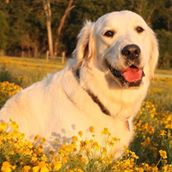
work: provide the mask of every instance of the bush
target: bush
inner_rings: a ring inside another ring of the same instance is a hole
[[[21,85],[22,81],[22,78],[17,78],[11,75],[11,71],[10,73],[6,68],[6,65],[2,65],[2,67],[0,64],[0,82],[9,81],[9,82],[13,82],[17,84]]]
[[[169,69],[171,66],[172,68],[172,47],[171,49],[172,41],[172,32],[164,30],[157,30],[157,34],[159,41],[160,56],[159,61],[159,66],[160,68],[164,68]]]
[[[166,160],[167,164],[172,162],[172,153],[171,155],[172,149],[172,141],[171,143],[172,137],[172,113],[170,112],[157,112],[154,104],[150,102],[144,102],[143,106],[140,111],[140,112],[135,121],[135,125],[136,135],[132,145],[131,146],[131,150],[135,152],[140,157],[138,162],[145,162],[151,164],[158,164],[158,167],[159,166],[163,165],[159,163],[159,157],[160,159],[159,150],[165,150],[168,157]]]
[[[0,108],[1,108],[8,98],[15,94],[20,90],[21,90],[21,87],[13,83],[9,83],[8,81],[3,81],[5,82],[0,82]]]
[[[0,82],[7,81],[11,81],[12,79],[11,75],[10,74],[7,70],[3,70],[1,71],[0,72]]]

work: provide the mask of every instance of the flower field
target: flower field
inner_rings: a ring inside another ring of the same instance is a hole
[[[151,85],[148,96],[134,122],[135,124],[135,137],[129,149],[127,149],[122,158],[118,160],[114,160],[114,154],[107,154],[107,148],[114,146],[117,141],[109,132],[106,127],[101,133],[105,140],[104,146],[100,146],[94,139],[94,128],[90,126],[89,133],[91,137],[86,140],[82,139],[82,131],[78,132],[78,135],[74,136],[73,137],[70,143],[64,142],[56,151],[52,150],[44,151],[43,147],[46,143],[46,139],[36,136],[33,142],[26,140],[24,134],[20,133],[17,124],[11,120],[8,124],[4,123],[0,123],[0,171],[3,172],[61,172],[172,172],[172,77],[155,77]],[[9,82],[4,80],[1,80],[2,76],[4,77],[3,71],[0,70],[0,95],[0,108],[4,104],[7,99],[21,89],[21,87],[25,87],[27,82],[19,82],[13,83],[17,77],[24,77],[21,75],[19,76],[21,68],[15,68],[17,76],[11,75],[11,65],[10,68],[6,67],[6,70],[11,77]],[[27,68],[30,73],[30,66],[24,69],[27,74]],[[32,78],[29,78],[29,85]],[[49,70],[50,71],[54,71],[54,68]],[[30,75],[25,74],[25,77]],[[33,82],[36,81],[34,77]],[[25,81],[22,78],[21,81]]]

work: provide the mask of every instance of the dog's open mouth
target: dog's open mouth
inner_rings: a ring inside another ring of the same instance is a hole
[[[118,79],[122,85],[123,86],[128,86],[130,87],[135,86],[139,86],[141,84],[142,80],[142,79],[145,75],[143,69],[136,67],[138,66],[133,65],[129,66],[126,70],[122,71],[117,70],[114,68],[107,62],[108,63],[106,63],[110,71],[114,77],[118,78]]]

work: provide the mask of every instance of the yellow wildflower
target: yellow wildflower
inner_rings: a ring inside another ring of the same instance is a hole
[[[54,170],[58,170],[57,171],[61,169],[62,165],[61,161],[57,161],[54,166]]]
[[[137,171],[140,172],[144,172],[144,169],[142,168],[137,168]]]
[[[150,137],[148,137],[140,144],[143,146],[148,146],[150,143],[151,142]]]
[[[87,144],[87,142],[85,141],[80,141],[80,146],[81,148],[85,148]]]
[[[5,131],[7,129],[8,125],[7,124],[2,122],[1,124],[0,122],[0,131]]]
[[[109,129],[108,128],[104,128],[102,132],[102,134],[106,135],[110,135]]]
[[[89,129],[90,132],[93,133],[95,131],[93,126],[92,125]]]
[[[85,172],[81,169],[76,169],[76,172]]]
[[[24,166],[22,170],[22,172],[29,172],[31,168],[30,166]]]
[[[73,136],[72,139],[73,142],[77,142],[78,140],[77,136]]]
[[[39,172],[40,168],[39,166],[36,166],[32,168],[32,171],[35,172]]]
[[[81,138],[83,136],[83,132],[81,131],[79,131],[78,134]]]
[[[165,150],[159,150],[160,156],[164,159],[168,158],[167,157],[167,154]]]
[[[12,165],[7,161],[6,161],[2,163],[1,171],[4,172],[11,172],[12,170]]]
[[[5,98],[6,96],[7,98],[15,94],[21,90],[21,87],[13,83],[9,83],[8,81],[3,81],[5,82],[0,82],[0,94],[3,94]]]
[[[97,150],[101,149],[100,148],[99,144],[96,142],[93,143],[93,148],[95,148]]]
[[[33,167],[32,171],[33,169],[33,172],[49,172],[49,170],[46,163],[44,162],[40,162],[38,166]]]
[[[165,136],[167,132],[164,130],[160,130],[160,136]]]
[[[69,157],[65,156],[63,158],[62,156],[62,161],[64,164],[68,162],[68,158]]]

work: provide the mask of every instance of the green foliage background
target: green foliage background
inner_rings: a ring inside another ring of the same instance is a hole
[[[71,12],[65,23],[65,25],[59,39],[60,40],[60,44],[58,52],[65,51],[69,56],[74,49],[76,42],[76,37],[83,24],[86,19],[91,20],[95,20],[102,15],[108,12],[119,10],[131,10],[141,15],[146,21],[155,31],[159,40],[160,44],[160,54],[159,67],[164,68],[168,68],[172,67],[172,0],[100,0],[74,0],[75,8]],[[43,8],[43,0],[11,0],[7,4],[5,0],[1,0],[0,5],[0,54],[3,55],[21,56],[44,57],[46,53],[47,47],[46,20]],[[52,14],[52,20],[53,40],[57,39],[57,28],[59,24],[60,20],[63,15],[68,3],[68,0],[50,0],[51,4]]]

